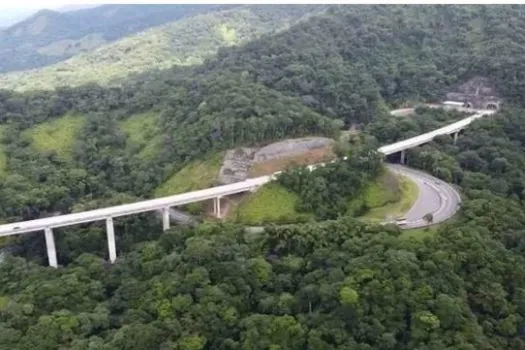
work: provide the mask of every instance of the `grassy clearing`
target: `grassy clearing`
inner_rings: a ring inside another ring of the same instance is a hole
[[[119,122],[119,127],[127,136],[127,142],[134,150],[138,148],[138,157],[142,159],[147,159],[153,157],[158,151],[162,144],[162,136],[160,135],[159,118],[158,113],[152,112],[147,112],[145,113],[135,114],[124,120]]]
[[[154,193],[155,197],[161,197],[196,190],[203,189],[212,186],[214,182],[218,177],[224,154],[221,152],[215,154],[207,159],[203,160],[197,160],[190,163],[185,167],[171,177],[156,189]]]
[[[218,30],[222,40],[228,44],[235,44],[237,41],[237,36],[235,28],[231,28],[226,25],[227,24],[223,24],[219,26]]]
[[[68,114],[64,116],[38,125],[26,131],[26,135],[29,136],[32,141],[32,146],[37,150],[42,152],[51,151],[56,151],[57,155],[62,158],[67,160],[71,159],[73,151],[73,147],[78,134],[82,130],[87,120],[83,117],[84,116]]]
[[[142,159],[149,159],[153,157],[158,153],[162,146],[162,135],[158,135],[154,137],[148,142],[146,144],[140,151],[137,156]]]
[[[302,220],[312,216],[297,213],[295,209],[296,204],[299,199],[297,195],[290,192],[280,185],[276,183],[271,183],[264,186],[254,193],[249,195],[236,207],[232,210],[231,219],[239,223],[250,225],[259,225],[271,222],[290,222]]]
[[[158,121],[158,114],[153,112],[148,112],[146,113],[135,114],[124,120],[119,123],[120,129],[126,133],[128,142],[141,147],[145,147],[148,142],[159,132]]]
[[[395,176],[387,171],[378,181],[369,186],[363,197],[370,209],[362,218],[371,222],[378,222],[402,216],[410,209],[417,199],[419,194],[419,189],[415,183],[409,179],[403,176]]]

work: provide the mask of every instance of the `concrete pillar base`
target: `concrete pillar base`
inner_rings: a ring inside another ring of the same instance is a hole
[[[164,208],[162,211],[163,229],[165,231],[170,229],[170,221],[169,208]]]
[[[221,197],[217,197],[215,198],[214,199],[214,215],[215,217],[220,219],[221,217]]]
[[[402,152],[401,150],[401,155],[400,164],[406,164],[406,154],[404,149]]]
[[[110,217],[106,219],[106,226],[108,245],[109,255],[109,259],[111,263],[115,262],[117,257],[116,254],[116,247],[114,230],[113,219]]]
[[[56,250],[55,245],[54,236],[51,228],[46,228],[45,231],[45,239],[46,243],[47,251],[49,266],[56,268],[58,267],[57,260]]]

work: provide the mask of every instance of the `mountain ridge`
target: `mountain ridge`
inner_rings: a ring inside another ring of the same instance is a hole
[[[61,86],[76,86],[92,82],[105,85],[135,73],[140,73],[153,69],[164,69],[173,66],[185,66],[203,63],[205,59],[213,57],[221,47],[237,45],[250,41],[263,35],[275,33],[286,29],[304,19],[304,16],[314,15],[324,10],[323,6],[305,6],[300,8],[284,5],[277,7],[247,5],[205,13],[198,14],[160,25],[121,39],[112,43],[103,44],[86,53],[77,54],[67,60],[45,67],[0,75],[0,83],[4,88],[20,90],[37,89],[49,90]],[[82,45],[97,45],[104,39],[99,36],[93,35],[83,39]],[[48,47],[39,49],[43,51],[65,49],[57,47]],[[70,41],[67,45],[77,45],[77,42]]]
[[[95,44],[89,45],[84,51],[90,51],[105,43],[112,42],[124,37],[144,30],[149,28],[199,13],[225,8],[225,5],[103,5],[97,7],[64,12],[49,10],[41,10],[26,19],[0,31],[0,73],[36,68],[59,62],[72,56],[83,49],[80,44],[78,50],[66,50],[49,55],[49,50],[40,51],[42,49],[58,43],[74,45],[78,42],[81,43],[83,38],[96,34],[102,39]]]

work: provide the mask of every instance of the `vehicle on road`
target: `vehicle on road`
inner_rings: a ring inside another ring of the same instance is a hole
[[[402,226],[407,224],[408,222],[409,221],[405,218],[399,218],[401,219],[396,219],[395,222],[397,225]]]

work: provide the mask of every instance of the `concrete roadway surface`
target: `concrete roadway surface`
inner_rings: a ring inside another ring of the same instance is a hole
[[[423,172],[397,164],[388,164],[387,167],[390,171],[406,176],[419,186],[419,194],[417,199],[413,206],[403,217],[407,220],[406,224],[399,226],[405,229],[428,226],[428,224],[423,218],[427,213],[433,213],[433,224],[445,221],[451,217],[460,209],[461,198],[458,192],[449,184],[440,180],[435,177]]]

